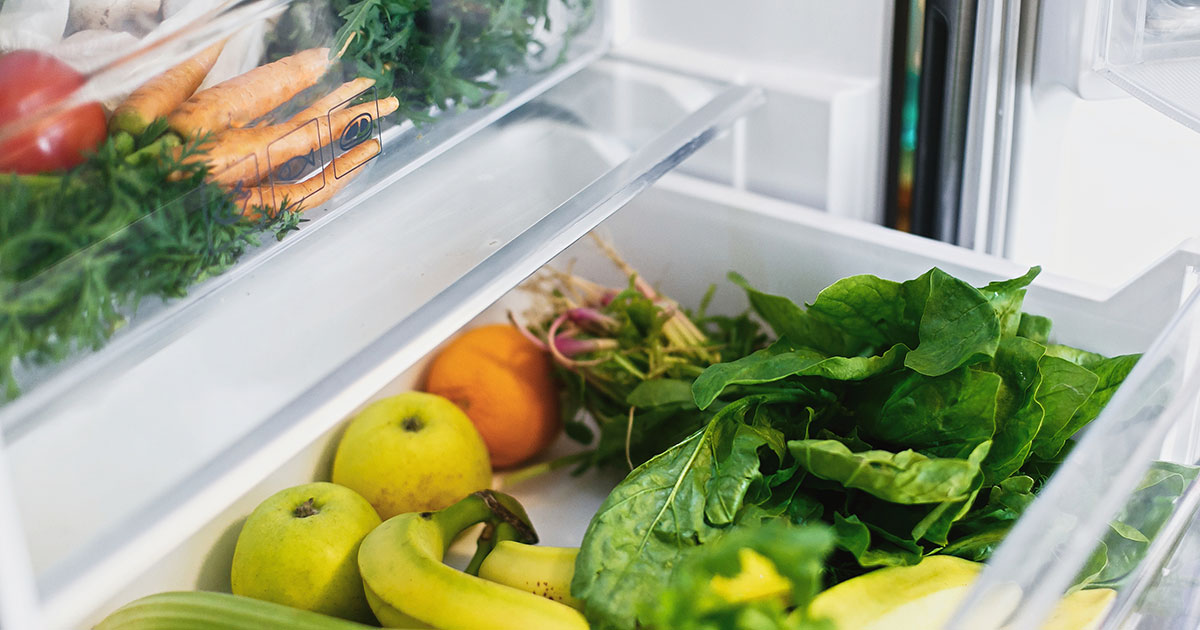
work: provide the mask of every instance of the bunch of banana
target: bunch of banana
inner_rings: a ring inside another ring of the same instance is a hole
[[[518,503],[508,495],[482,490],[441,511],[402,514],[389,519],[366,536],[360,547],[358,561],[369,604],[384,627],[413,627],[425,624],[445,630],[585,630],[589,627],[582,613],[559,601],[577,603],[568,599],[575,551],[504,544],[507,539],[533,544],[537,537]],[[479,550],[465,573],[442,563],[446,549],[461,532],[479,523],[486,523],[485,534],[480,538]],[[475,577],[485,564],[493,581]],[[532,580],[516,578],[519,574],[542,576]]]

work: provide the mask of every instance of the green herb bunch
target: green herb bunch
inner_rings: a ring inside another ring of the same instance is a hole
[[[528,325],[513,324],[551,354],[561,390],[561,409],[567,436],[590,447],[584,451],[509,474],[508,484],[566,465],[576,465],[576,473],[594,467],[631,469],[676,443],[706,424],[714,412],[699,410],[691,400],[691,382],[711,365],[745,356],[766,344],[766,334],[747,314],[731,317],[705,314],[715,286],[705,297],[694,314],[650,286],[606,244],[599,244],[626,275],[629,283],[623,288],[606,287],[569,273],[546,271],[527,287],[548,301],[548,308],[539,311]]]
[[[297,226],[300,216],[286,209],[271,217],[247,220],[230,193],[204,180],[208,170],[202,161],[188,161],[205,139],[183,146],[178,154],[164,143],[165,121],[159,121],[135,139],[123,134],[108,139],[84,164],[62,175],[0,176],[0,398],[15,398],[20,392],[13,372],[18,360],[41,364],[62,360],[77,350],[101,348],[144,299],[182,297],[190,285],[228,269],[251,248],[257,246],[262,232],[274,232],[279,238]]]
[[[344,49],[343,58],[355,75],[374,79],[380,96],[394,95],[401,101],[396,117],[420,122],[429,121],[431,108],[484,106],[503,98],[494,80],[541,58],[545,51],[543,40],[550,28],[550,0],[335,0],[330,3],[344,22],[339,28],[333,48],[336,52]],[[566,35],[568,36],[591,20],[592,0],[564,1],[576,17]]]

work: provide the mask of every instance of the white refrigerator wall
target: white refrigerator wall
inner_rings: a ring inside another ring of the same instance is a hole
[[[696,154],[681,170],[743,189],[828,211],[836,215],[878,222],[882,219],[885,108],[891,60],[892,0],[752,0],[737,2],[722,0],[613,0],[614,46],[617,55],[713,78],[762,86],[767,90],[768,102],[740,123],[733,133]]]
[[[1115,87],[1095,71],[1108,0],[1026,0],[1023,52],[1027,60],[1020,80],[1025,82],[1018,105],[1006,255],[1024,264],[1040,264],[1055,273],[1110,287],[1122,284],[1190,236],[1200,236],[1200,135]]]

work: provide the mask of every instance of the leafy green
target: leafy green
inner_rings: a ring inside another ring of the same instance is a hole
[[[936,269],[904,283],[863,275],[844,279],[821,291],[809,307],[753,289],[740,275],[730,278],[745,289],[751,307],[779,336],[771,346],[711,365],[691,382],[692,401],[684,399],[685,378],[647,386],[634,397],[638,402],[714,412],[707,429],[635,471],[616,489],[588,528],[572,591],[586,601],[588,618],[600,628],[672,627],[731,628],[755,615],[765,629],[779,627],[780,614],[720,605],[696,616],[632,617],[628,610],[649,610],[664,585],[685,577],[671,569],[745,529],[774,523],[825,524],[832,528],[835,549],[826,562],[827,576],[836,583],[879,567],[917,564],[924,555],[944,553],[984,562],[996,548],[1070,449],[1070,438],[1095,418],[1138,359],[1134,356],[1109,358],[1065,346],[1050,345],[1050,320],[1022,313],[1025,291],[1039,271],[1036,267],[1023,276],[975,288]],[[1158,526],[1129,514],[1116,521],[1087,579],[1107,584],[1129,572]],[[1166,515],[1186,476],[1173,470],[1145,483],[1147,514]],[[663,529],[661,516],[670,515],[672,528]],[[681,491],[663,499],[667,486]]]
[[[824,560],[832,548],[833,537],[827,527],[819,526],[795,526],[779,520],[765,524],[743,527],[710,544],[699,548],[683,562],[657,600],[643,612],[652,627],[678,630],[835,630],[829,621],[810,618],[807,610],[809,604],[821,589]],[[712,587],[714,577],[733,577],[743,570],[742,555],[745,550],[753,551],[773,564],[776,571],[791,584],[790,598],[786,605],[780,598],[753,599],[745,601],[730,601]]]
[[[789,450],[803,468],[816,477],[837,482],[847,488],[859,489],[891,503],[907,505],[961,501],[969,496],[976,477],[980,474],[979,464],[990,446],[989,441],[980,445],[970,459],[930,458],[910,450],[897,453],[882,451],[851,452],[846,446],[836,440],[798,440],[788,442]]]
[[[539,62],[546,50],[550,23],[550,0],[507,0],[488,2],[457,0],[334,0],[329,4],[342,21],[331,49],[337,51],[345,50],[343,59],[356,75],[374,79],[381,98],[392,94],[400,100],[397,118],[420,122],[429,121],[432,108],[479,107],[503,98],[494,79]],[[592,0],[579,0],[578,4],[564,0],[572,21],[564,35],[568,40],[591,21],[594,10]]]
[[[248,220],[233,197],[218,186],[205,182],[205,163],[189,160],[199,151],[204,139],[185,145],[180,154],[158,150],[166,121],[157,121],[129,146],[118,136],[109,139],[80,166],[63,175],[0,175],[0,401],[20,394],[13,370],[18,360],[40,365],[60,361],[79,350],[100,348],[121,327],[144,300],[183,297],[192,284],[225,271],[260,242],[261,235],[274,232],[279,238],[296,227],[300,216],[286,209],[274,216]]]
[[[1156,461],[1150,468],[1137,488],[1110,524],[1108,530],[1080,579],[1080,584],[1092,587],[1119,587],[1129,578],[1144,556],[1152,541],[1175,511],[1177,501],[1197,478],[1200,468]]]
[[[748,397],[723,408],[704,429],[634,470],[607,498],[589,524],[576,564],[571,593],[587,602],[587,615],[596,628],[634,628],[640,615],[655,603],[660,588],[690,551],[723,535],[729,522],[723,517],[738,510],[747,489],[746,479],[757,474],[746,455],[765,443],[744,421],[757,405],[772,402],[770,398]],[[708,514],[719,516],[720,524],[709,521]]]

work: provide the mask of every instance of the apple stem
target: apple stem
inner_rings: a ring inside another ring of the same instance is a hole
[[[298,518],[306,518],[318,514],[319,512],[315,507],[314,502],[314,498],[309,498],[307,501],[296,508],[293,513]]]

